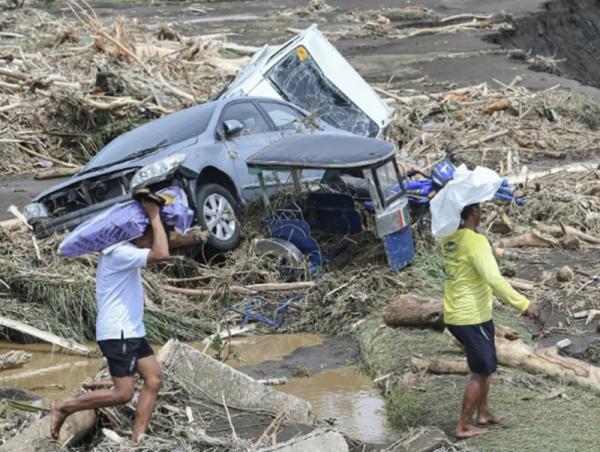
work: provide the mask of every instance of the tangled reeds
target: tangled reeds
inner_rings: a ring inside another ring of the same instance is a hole
[[[53,237],[38,243],[40,260],[36,255],[31,233],[24,229],[10,232],[0,229],[0,279],[2,283],[0,290],[0,310],[3,315],[57,335],[79,341],[93,340],[95,336],[96,303],[95,294],[95,258],[88,256],[80,259],[68,260],[59,257],[57,253],[58,237]],[[189,314],[196,308],[184,298],[163,292],[158,281],[159,275],[152,272],[146,272],[144,276],[147,296],[145,322],[149,340],[159,343],[175,336],[183,340],[198,340],[211,333],[215,326],[210,317],[197,318]]]

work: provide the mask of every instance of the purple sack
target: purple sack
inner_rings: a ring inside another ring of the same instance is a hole
[[[149,220],[138,201],[130,201],[117,204],[84,222],[66,236],[59,246],[58,251],[60,255],[67,257],[76,257],[87,253],[99,251],[121,242],[132,240],[141,236],[149,225]],[[189,206],[186,194],[182,189],[176,186],[172,186],[158,191],[157,194],[168,195],[170,199],[160,210],[161,219],[168,225],[173,226],[179,233],[184,234],[191,226],[194,215]]]

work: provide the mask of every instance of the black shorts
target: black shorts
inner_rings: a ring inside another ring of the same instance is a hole
[[[447,325],[448,330],[459,340],[464,347],[469,368],[473,373],[487,376],[492,374],[496,371],[497,365],[497,361],[495,343],[495,330],[493,320],[488,320],[490,321],[474,325],[463,325],[459,326],[451,325]]]
[[[97,341],[98,345],[107,360],[110,373],[112,377],[120,377],[133,376],[137,371],[137,360],[150,356],[154,354],[152,349],[144,336],[140,338],[113,339]]]

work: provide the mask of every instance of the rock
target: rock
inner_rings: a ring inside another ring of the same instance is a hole
[[[560,268],[556,274],[556,279],[560,282],[568,282],[574,279],[574,273],[571,268],[567,266],[564,266]]]
[[[308,434],[301,436],[280,444],[274,447],[258,449],[261,452],[303,452],[307,451],[316,452],[347,452],[349,449],[344,437],[338,432],[326,429],[318,429]]]

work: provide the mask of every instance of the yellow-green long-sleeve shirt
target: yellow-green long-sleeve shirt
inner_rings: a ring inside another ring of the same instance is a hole
[[[489,321],[492,317],[493,294],[503,301],[508,303],[524,313],[529,307],[529,300],[517,292],[503,277],[500,272],[490,244],[484,236],[467,228],[457,230],[453,235],[441,239],[441,245],[446,277],[444,285],[444,320],[447,325],[472,325]]]

